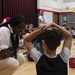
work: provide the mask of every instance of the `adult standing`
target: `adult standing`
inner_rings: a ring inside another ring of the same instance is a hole
[[[41,11],[39,17],[39,25],[45,24],[44,13],[45,12]]]

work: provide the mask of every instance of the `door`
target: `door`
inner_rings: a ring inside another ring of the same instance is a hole
[[[53,22],[56,22],[54,23],[59,24],[59,14],[57,13],[53,13]]]

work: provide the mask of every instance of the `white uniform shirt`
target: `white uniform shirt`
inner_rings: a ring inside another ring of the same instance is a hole
[[[39,19],[44,22],[44,20],[42,16],[40,14]]]
[[[8,25],[9,26],[9,29],[8,28],[3,26],[3,27],[0,27],[0,52],[2,49],[6,49],[10,47],[13,45],[11,44],[11,39],[10,39],[10,31],[11,31],[11,33],[13,33],[12,28],[10,27],[10,25]],[[10,30],[9,30],[10,29]]]

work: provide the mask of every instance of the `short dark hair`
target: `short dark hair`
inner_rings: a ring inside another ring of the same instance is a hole
[[[22,23],[23,21],[26,25],[26,20],[24,16],[20,14],[18,14],[14,16],[10,19],[9,23],[11,26],[12,27],[18,26],[17,25]]]
[[[52,50],[56,50],[56,49],[60,44],[62,35],[61,34],[59,30],[52,28],[52,30],[48,30],[44,32],[43,31],[42,37],[46,44],[48,48],[48,49]]]
[[[40,14],[41,15],[45,12],[43,11],[41,11]]]

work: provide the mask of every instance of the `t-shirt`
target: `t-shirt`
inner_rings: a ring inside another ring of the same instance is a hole
[[[33,59],[36,64],[37,75],[67,75],[67,64],[70,54],[70,52],[68,48],[67,47],[63,47],[63,48],[60,53],[55,55],[56,56],[51,56],[47,54],[42,54],[34,48],[31,50],[30,55]],[[61,73],[62,71],[63,73],[64,74]]]
[[[40,14],[39,19],[44,22],[45,21],[43,15],[42,17]]]
[[[6,49],[12,46],[10,36],[10,32],[11,29],[11,33],[13,33],[12,29],[11,28],[9,24],[9,28],[10,28],[10,30],[8,29],[8,28],[4,26],[2,27],[0,27],[0,51],[4,49]]]
[[[0,52],[1,50],[9,48],[9,47],[12,47],[12,42],[11,42],[11,38],[10,37],[12,32],[13,33],[12,27],[10,26],[10,24],[8,24],[8,26],[9,28],[5,27],[4,25],[3,27],[0,27]],[[14,36],[14,39],[16,38],[16,35],[13,35]],[[11,33],[10,33],[11,32]]]

